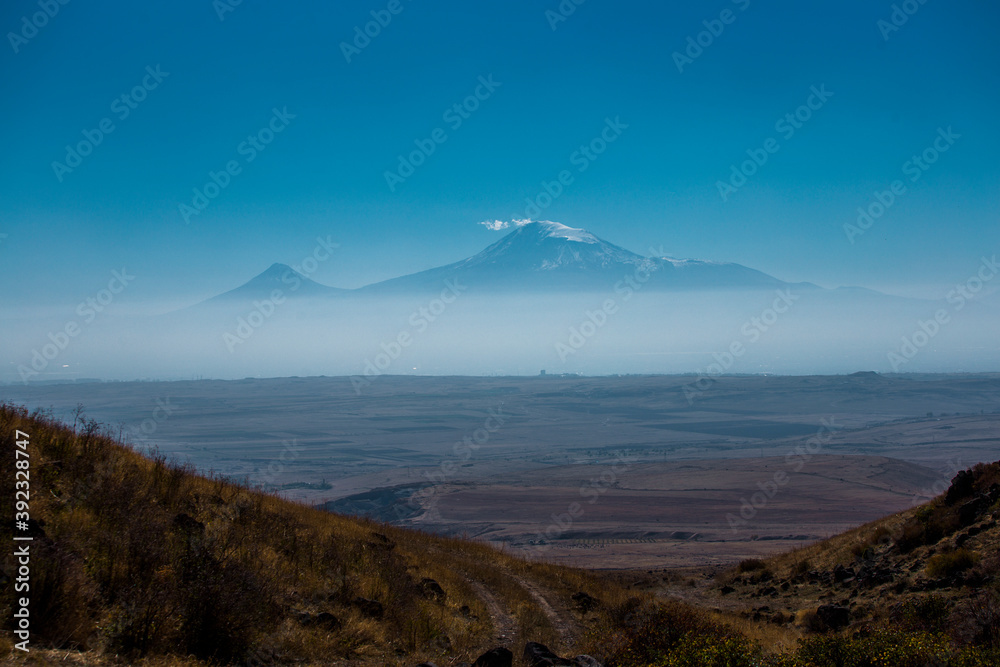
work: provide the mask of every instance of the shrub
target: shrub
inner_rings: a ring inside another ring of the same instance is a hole
[[[652,667],[759,667],[792,664],[784,658],[778,656],[766,657],[760,647],[743,637],[736,636],[714,637],[703,635],[690,634],[683,637],[675,648],[666,656],[657,662]]]
[[[926,569],[928,576],[936,578],[951,576],[966,570],[975,565],[978,561],[978,557],[973,553],[964,548],[948,553],[938,554],[930,558],[927,563]]]
[[[766,563],[763,560],[755,558],[751,558],[749,559],[745,559],[739,562],[737,566],[737,571],[740,573],[750,572],[767,569]]]
[[[947,620],[951,610],[949,602],[943,597],[938,595],[931,595],[907,600],[894,615],[894,620],[902,624],[903,628],[913,631],[936,632],[945,632],[948,628]]]
[[[797,562],[793,567],[793,573],[796,575],[800,575],[804,574],[808,572],[812,569],[812,565],[808,559],[804,559]]]
[[[817,667],[925,667],[929,665],[948,665],[953,651],[944,635],[919,632],[907,633],[894,630],[878,629],[871,633],[852,636],[829,636],[809,638],[802,641],[795,656],[802,664]]]
[[[621,667],[645,667],[667,657],[674,648],[686,637],[706,636],[717,637],[721,634],[716,627],[705,621],[701,615],[692,608],[677,602],[658,602],[636,598],[631,598],[624,603],[610,608],[606,626],[596,628],[591,634],[591,643],[604,648],[609,663]]]

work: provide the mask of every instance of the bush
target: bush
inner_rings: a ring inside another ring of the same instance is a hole
[[[929,559],[926,568],[927,575],[934,578],[948,577],[964,571],[975,565],[978,561],[978,557],[973,553],[963,548],[952,552],[935,555]]]
[[[925,667],[929,665],[947,665],[953,652],[947,640],[943,635],[927,633],[907,633],[882,629],[864,635],[846,636],[829,636],[804,639],[795,655],[799,663],[813,667]]]
[[[657,602],[632,597],[623,604],[611,608],[606,627],[597,627],[591,634],[591,644],[604,647],[609,663],[621,667],[645,667],[667,657],[685,638],[690,639],[700,636],[719,637],[721,633],[692,608],[677,602]]]
[[[755,558],[741,560],[737,567],[737,571],[740,573],[750,572],[767,569],[766,563],[763,560]]]
[[[759,667],[792,664],[784,658],[776,656],[766,657],[760,647],[743,637],[732,636],[720,637],[693,635],[686,635],[670,653],[651,667]]]
[[[949,603],[944,597],[937,595],[930,595],[923,597],[907,600],[895,614],[893,620],[902,624],[902,628],[912,631],[937,632],[944,632],[948,630],[948,618],[952,608]]]

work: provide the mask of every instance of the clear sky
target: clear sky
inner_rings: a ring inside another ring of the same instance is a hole
[[[222,4],[226,1],[59,3],[33,0],[8,0],[0,10],[1,45],[0,286],[8,303],[74,303],[107,283],[111,270],[125,267],[137,276],[125,298],[136,301],[197,300],[239,285],[274,262],[298,263],[312,251],[319,235],[341,246],[311,277],[329,285],[352,287],[462,259],[499,237],[478,221],[526,217],[526,205],[565,169],[572,180],[535,218],[558,220],[638,252],[661,246],[668,255],[740,262],[786,280],[873,287],[895,292],[940,295],[1000,248],[999,211],[1000,5],[984,0],[910,0],[893,21],[893,2],[869,1],[582,2],[569,16],[558,15],[559,1],[368,1]],[[898,179],[906,189],[852,244],[844,228]],[[202,188],[231,161],[237,172],[200,213],[183,217],[180,204],[193,206],[194,188]],[[724,199],[718,187],[749,152],[768,160]],[[102,125],[114,127],[70,170],[66,149],[96,138]],[[417,150],[416,142],[435,148],[410,175],[397,158]],[[927,149],[936,160],[926,171],[907,162]],[[775,123],[796,110],[808,119],[793,128]],[[367,23],[376,36],[345,49]],[[592,158],[576,151],[589,144],[606,150]],[[266,145],[243,144],[262,130]],[[387,170],[407,177],[387,184]]]

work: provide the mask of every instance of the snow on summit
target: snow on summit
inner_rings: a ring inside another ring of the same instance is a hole
[[[599,239],[591,233],[579,228],[573,228],[558,222],[548,221],[540,221],[528,224],[538,225],[545,235],[550,238],[560,238],[573,241],[592,244],[599,243]]]

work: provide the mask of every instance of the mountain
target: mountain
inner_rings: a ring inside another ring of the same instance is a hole
[[[637,280],[654,289],[755,288],[781,287],[787,284],[761,272],[736,264],[642,256],[610,243],[585,230],[550,221],[540,221],[524,224],[474,256],[452,264],[370,285],[361,289],[370,292],[394,292],[440,288],[445,279],[454,279],[477,288],[495,291],[608,290],[621,280]]]
[[[640,255],[610,243],[585,230],[550,221],[538,221],[520,226],[476,255],[457,262],[350,290],[328,287],[315,282],[283,264],[275,264],[245,284],[209,301],[264,298],[274,289],[281,289],[286,296],[317,298],[354,294],[396,294],[414,292],[439,291],[447,280],[474,287],[481,292],[609,291],[622,280],[639,282],[645,290],[750,289],[786,288],[789,284],[764,273],[738,264]],[[812,284],[799,283],[798,287],[815,288]]]
[[[280,290],[284,296],[317,297],[332,296],[349,291],[343,289],[326,286],[316,282],[303,275],[288,265],[280,263],[274,263],[266,270],[239,287],[212,298],[210,302],[216,301],[243,300],[249,298],[266,298],[275,290]]]

